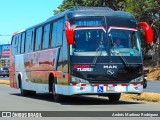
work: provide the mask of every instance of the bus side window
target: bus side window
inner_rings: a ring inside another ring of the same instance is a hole
[[[57,34],[57,29],[58,25],[57,27],[57,22],[55,22],[53,23],[52,32],[52,36],[51,47],[55,47],[56,46]]]
[[[58,24],[57,29],[58,27],[57,32],[57,39],[56,46],[61,46],[62,45],[62,41],[63,31],[63,19],[59,19],[61,20],[58,20]]]
[[[25,33],[22,33],[21,46],[21,53],[24,53],[25,51],[24,52],[25,48]]]
[[[37,29],[36,30],[36,37],[35,46],[35,50],[40,50],[41,49],[41,45],[42,33],[42,27],[41,27]]]
[[[40,46],[38,46],[42,49],[43,49],[43,45],[44,37],[44,26],[42,26],[42,30],[41,37]]]
[[[50,49],[52,42],[51,44],[52,40],[52,29],[53,25],[51,24],[50,23],[50,27],[49,36],[49,46],[48,46]]]
[[[49,24],[45,26],[44,29],[43,42],[42,40],[43,44],[42,42],[42,48],[44,49],[48,48],[49,44],[49,38],[50,28],[50,24]]]
[[[32,38],[32,30],[28,30],[26,36],[26,43],[25,41],[26,46],[25,51],[28,52],[32,51],[32,46],[31,48],[32,44],[32,40],[31,42]]]
[[[15,40],[14,49],[15,55],[18,54],[18,46],[19,36],[17,35],[15,36]]]
[[[20,54],[21,44],[21,34],[18,34],[18,36],[17,43],[18,41],[17,46],[17,54]]]
[[[32,34],[31,47],[31,51],[35,51],[35,40],[36,34],[36,30],[34,30],[36,29],[32,30]]]
[[[12,52],[14,56],[17,52],[16,50],[17,50],[16,42],[17,38],[17,36],[14,36],[12,42]]]

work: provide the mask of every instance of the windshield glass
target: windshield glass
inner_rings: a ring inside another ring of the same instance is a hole
[[[108,30],[109,40],[111,44],[111,56],[141,56],[141,49],[139,35],[137,30],[136,29],[128,28],[114,27],[110,27]]]
[[[96,52],[101,52],[101,55],[106,56],[107,54],[107,45],[106,32],[104,28],[102,27],[78,27],[80,28],[76,28],[74,32],[75,42],[74,46],[73,44],[72,47],[72,55],[79,56],[94,56],[98,53]]]

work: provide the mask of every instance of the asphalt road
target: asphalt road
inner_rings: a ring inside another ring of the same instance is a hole
[[[157,81],[147,80],[147,88],[143,90],[145,91],[143,92],[149,92],[160,93],[160,81]]]
[[[91,111],[89,110],[98,111],[123,111],[153,111],[160,110],[160,104],[156,104],[139,102],[135,102],[121,101],[115,104],[111,104],[105,97],[95,97],[91,96],[89,97],[83,96],[79,97],[67,97],[66,100],[61,103],[57,103],[52,101],[52,95],[44,93],[38,93],[36,96],[32,97],[22,97],[20,94],[19,89],[14,89],[7,85],[0,85],[0,111],[5,110],[5,111],[10,110],[17,110],[22,111],[20,110],[27,111],[72,111]],[[3,103],[7,103],[8,104],[3,104]]]
[[[36,96],[32,97],[24,97],[20,95],[19,89],[14,89],[7,85],[0,85],[0,111],[160,111],[160,104],[150,103],[139,102],[129,101],[123,101],[121,100],[117,103],[110,103],[105,97],[89,96],[90,97],[86,96],[68,97],[65,100],[65,101],[58,103],[52,101],[52,95],[50,94],[42,93],[38,93]],[[98,119],[102,120],[102,116],[101,118],[90,118],[92,117],[85,119],[87,120],[91,120]],[[65,118],[65,120],[68,119],[70,118]],[[63,115],[65,114],[61,113],[63,117]],[[118,119],[116,120],[120,120],[122,118]],[[80,120],[83,118],[79,118]],[[60,119],[59,116],[58,119]],[[32,119],[35,120],[35,119],[36,118]]]

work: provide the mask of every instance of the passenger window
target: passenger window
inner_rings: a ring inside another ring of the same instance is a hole
[[[57,29],[58,27],[57,32],[57,39],[56,46],[61,46],[62,45],[62,41],[63,31],[63,19],[60,19],[58,22],[58,24]]]
[[[26,46],[25,51],[28,52],[32,51],[32,40],[31,42],[32,38],[32,30],[28,30],[26,36]]]
[[[45,26],[44,29],[43,42],[43,46],[42,44],[43,48],[44,49],[48,48],[49,44],[49,40],[50,28],[50,24],[49,24]]]
[[[42,33],[42,27],[41,27],[37,29],[36,30],[36,37],[35,46],[35,50],[40,50],[41,49],[41,45]]]
[[[25,51],[25,33],[22,34],[21,45],[21,53],[24,53]]]
[[[14,36],[12,42],[12,52],[14,56],[17,52],[16,40],[17,38],[18,37]]]
[[[55,47],[56,46],[57,34],[57,29],[58,25],[57,27],[57,22],[54,22],[52,26],[52,38],[51,47]]]
[[[21,34],[19,34],[17,38],[17,54],[20,54],[21,46]]]

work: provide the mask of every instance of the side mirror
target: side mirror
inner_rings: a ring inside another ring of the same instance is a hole
[[[148,43],[152,43],[153,41],[153,31],[151,27],[145,22],[139,22],[139,26],[143,27],[145,33],[146,39],[147,44]]]
[[[69,21],[66,21],[66,30],[65,28],[67,42],[69,45],[74,44],[74,31],[72,27],[71,26]]]

